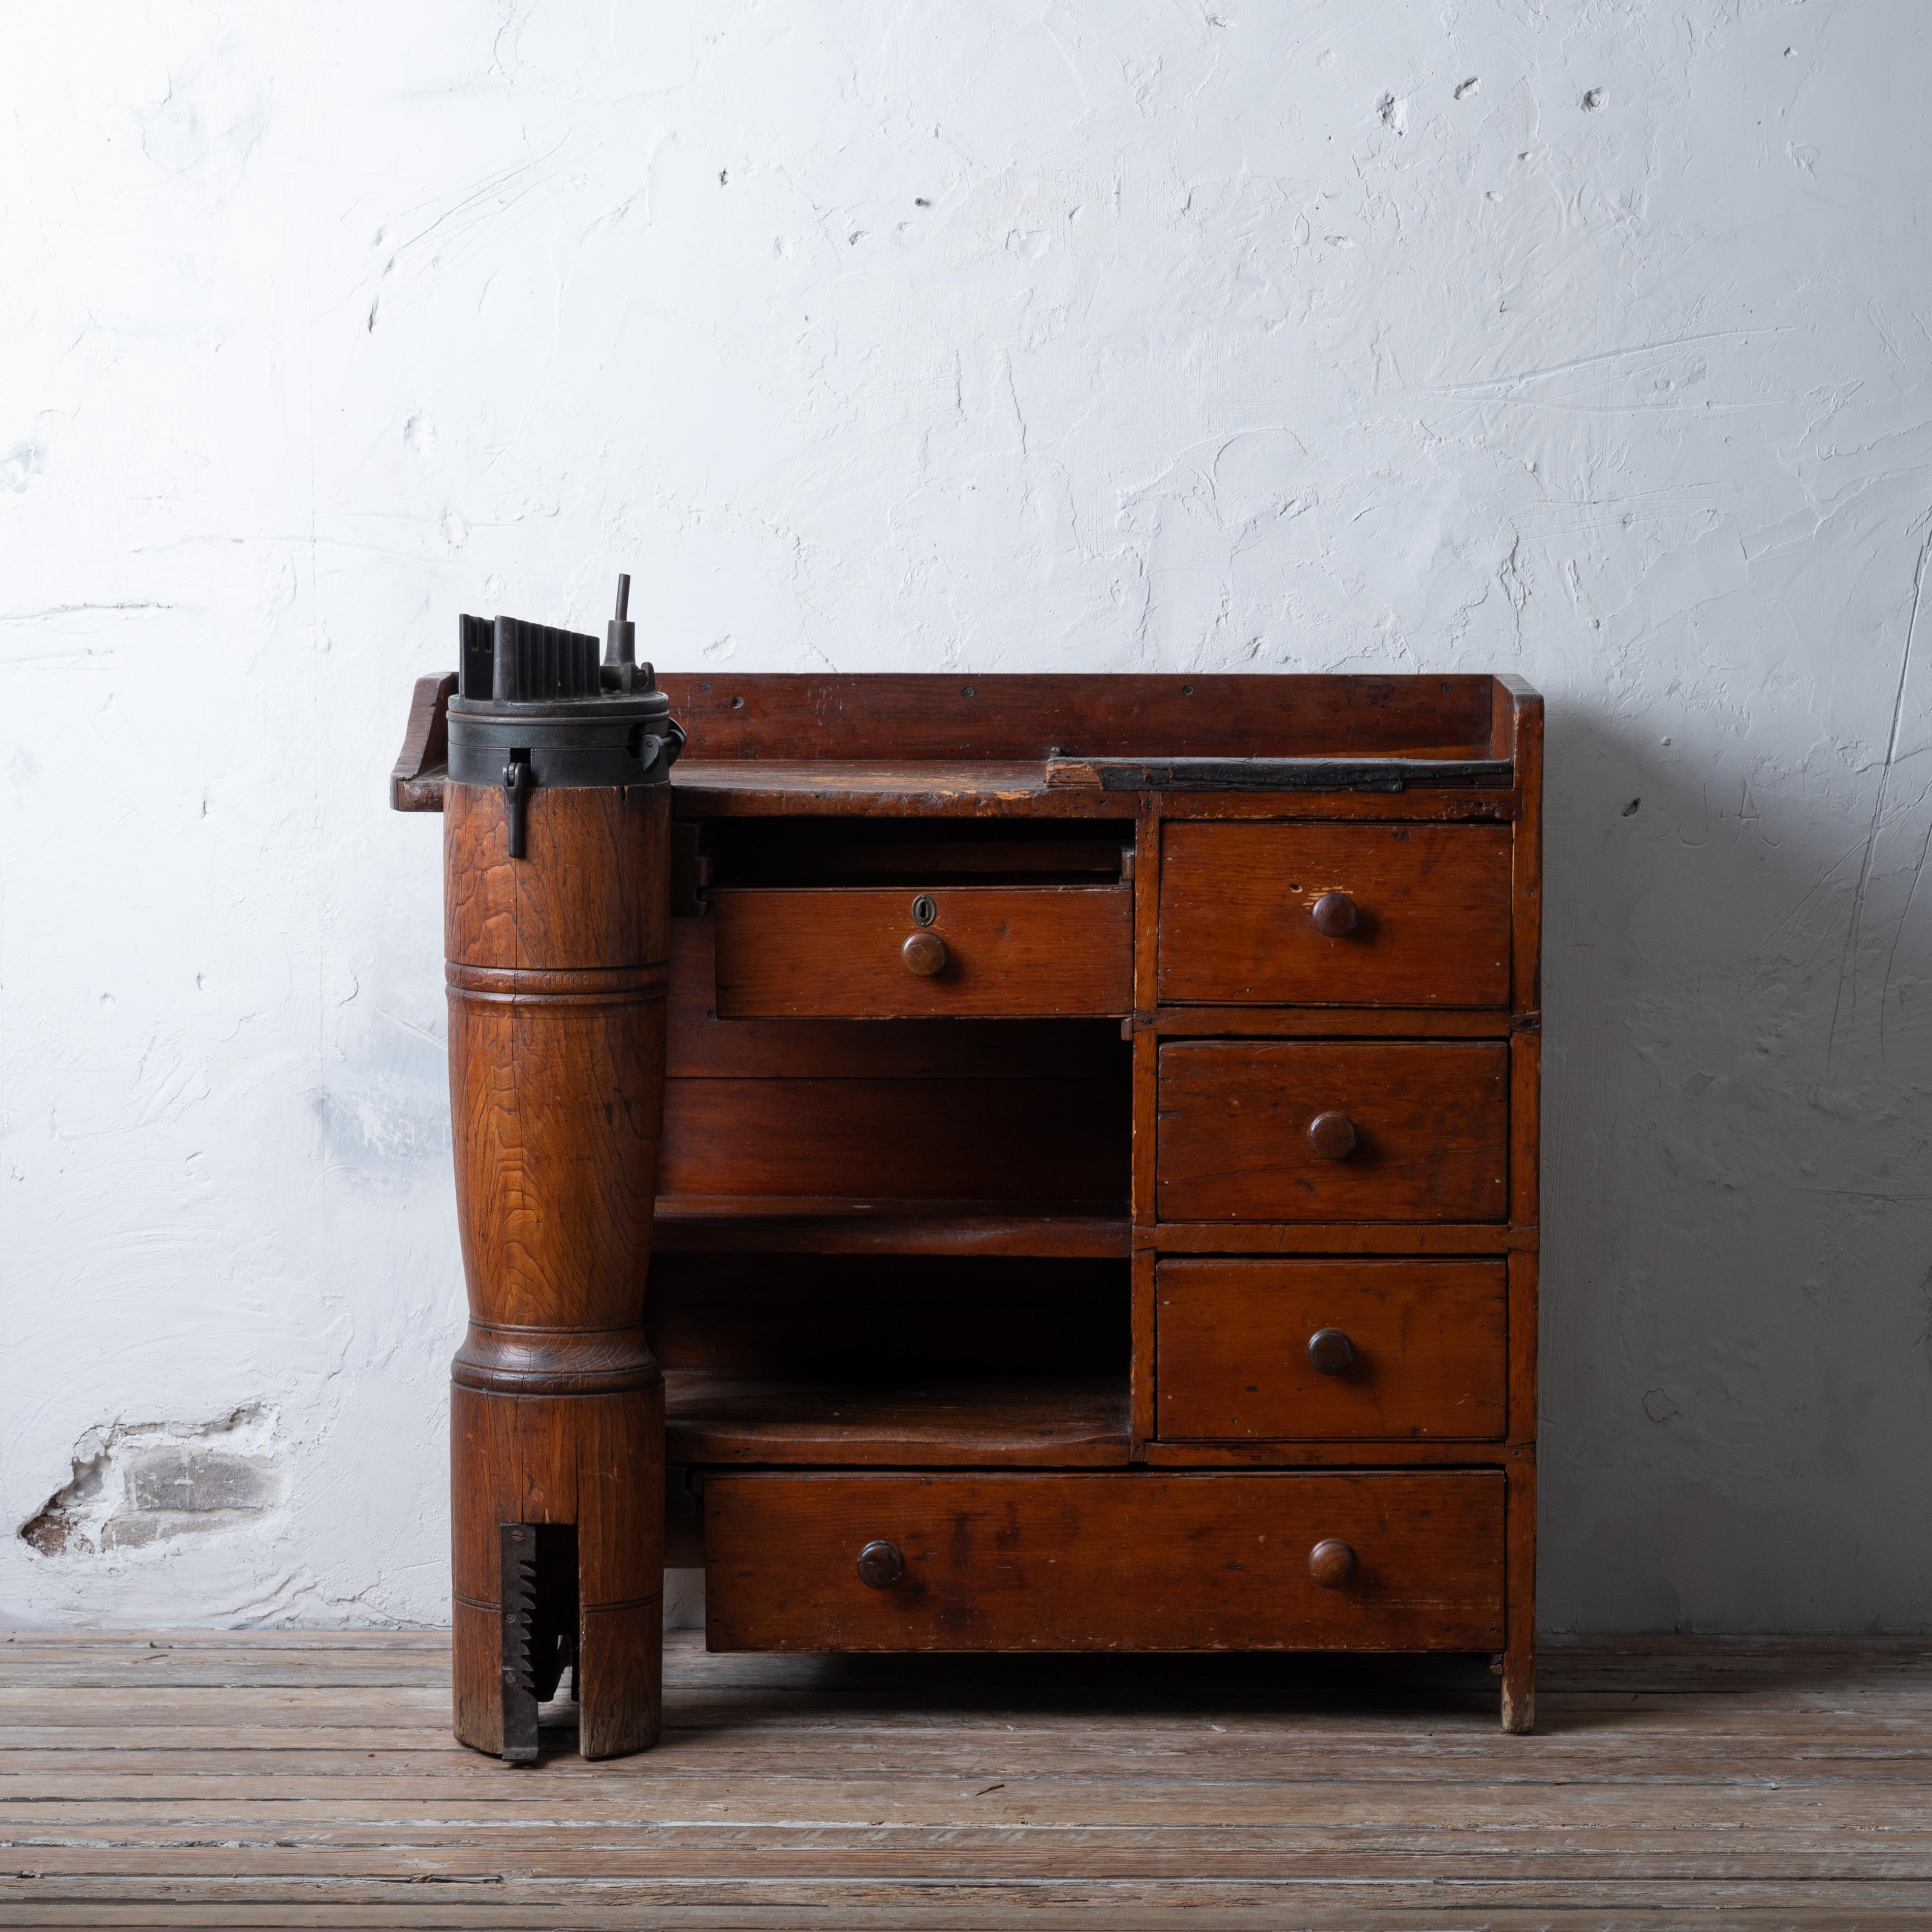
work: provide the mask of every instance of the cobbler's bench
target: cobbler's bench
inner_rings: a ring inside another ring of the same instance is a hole
[[[581,1109],[582,1178],[566,1210],[526,1216],[522,1266],[545,1283],[540,1331],[557,1339],[552,1387],[537,1361],[530,1394],[599,1400],[587,1361],[625,1330],[629,1408],[561,1475],[512,1432],[458,1430],[457,1480],[486,1491],[497,1521],[580,1526],[584,1624],[607,1634],[584,1749],[628,1749],[656,1736],[660,1566],[704,1562],[712,1650],[1457,1650],[1497,1654],[1504,1727],[1528,1731],[1533,1714],[1542,702],[1510,677],[757,676],[662,678],[690,744],[658,800],[611,791],[610,811],[668,809],[672,914],[621,905],[624,882],[579,867],[520,887],[521,931],[623,928],[625,1021],[601,1036],[628,1072],[516,1060],[519,1104]],[[501,1641],[498,1552],[458,1528],[458,1730],[490,1745]],[[393,796],[400,809],[440,809],[443,681],[424,680]],[[647,1096],[627,1138],[599,1087],[648,1081],[668,957],[664,1101],[652,1227]],[[556,790],[529,800],[532,858],[555,823],[593,794]]]

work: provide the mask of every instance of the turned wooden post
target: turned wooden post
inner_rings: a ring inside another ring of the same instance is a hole
[[[574,1654],[583,1755],[594,1758],[649,1747],[660,1733],[664,1385],[642,1324],[662,1107],[668,938],[669,787],[538,789],[526,802],[526,856],[512,860],[504,790],[452,783],[446,793],[446,917],[451,1087],[458,1196],[471,1323],[452,1370],[455,1730],[462,1742],[494,1753],[506,1749],[502,1526],[548,1526],[574,1532],[536,1575],[539,1638],[555,1629]],[[555,1663],[536,1664],[554,1685]]]
[[[470,1323],[452,1370],[454,1732],[463,1742],[522,1762],[538,1756],[538,1706],[573,1671],[583,1756],[598,1758],[650,1747],[661,1732],[664,1390],[643,1321],[663,1107],[670,905],[670,767],[683,737],[635,649],[623,577],[601,666],[594,638],[507,619],[462,618],[457,693],[440,682],[433,697],[446,706],[445,922],[454,1174]]]

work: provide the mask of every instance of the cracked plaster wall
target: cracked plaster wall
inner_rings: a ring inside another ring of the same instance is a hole
[[[1550,700],[1544,1617],[1556,1628],[1838,1630],[1932,1624],[1923,1484],[1932,1453],[1932,1166],[1928,1160],[1932,615],[1920,612],[1932,518],[1928,71],[1932,14],[1915,0],[1078,0],[956,5],[204,4],[8,10],[0,378],[0,1275],[8,1400],[0,1412],[0,1503],[25,1524],[117,1429],[182,1437],[237,1411],[274,1417],[272,1504],[218,1532],[75,1558],[0,1538],[0,1617],[38,1622],[435,1621],[445,1614],[444,1375],[461,1306],[447,1158],[436,824],[382,809],[412,676],[448,664],[459,608],[596,622],[620,565],[659,662],[748,669],[1516,670]]]

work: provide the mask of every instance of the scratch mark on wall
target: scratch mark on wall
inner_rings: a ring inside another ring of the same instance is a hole
[[[1884,757],[1857,880],[1855,885],[1827,1042],[1826,1060],[1828,1065],[1838,1042],[1840,1022],[1849,986],[1851,996],[1851,1018],[1856,1018],[1856,952],[1862,934],[1863,916],[1876,847],[1883,825],[1888,789],[1895,760],[1928,557],[1932,556],[1932,530],[1929,532],[1917,555],[1908,620],[1894,692]],[[1932,521],[1932,506],[1928,506],[1924,521]],[[1880,1022],[1882,1041],[1883,992],[1882,989]],[[1916,890],[1918,874],[1915,869],[1912,887]],[[1918,864],[1922,867],[1925,854],[1922,848]]]

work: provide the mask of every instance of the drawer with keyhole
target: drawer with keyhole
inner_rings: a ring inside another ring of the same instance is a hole
[[[716,1010],[721,1018],[800,1016],[868,1018],[923,1016],[1098,1017],[1124,1016],[1132,1009],[1132,886],[1054,885],[987,886],[716,888],[708,895],[716,930]]]

